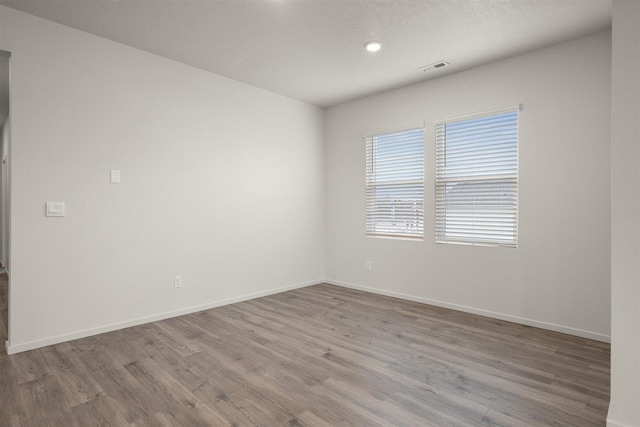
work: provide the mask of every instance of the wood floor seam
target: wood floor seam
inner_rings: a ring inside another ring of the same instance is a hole
[[[369,426],[506,426],[525,427],[548,426],[593,427],[605,425],[609,398],[610,346],[605,343],[457,311],[326,284],[320,284],[12,355],[0,354],[0,426],[80,426],[99,425],[124,426]]]

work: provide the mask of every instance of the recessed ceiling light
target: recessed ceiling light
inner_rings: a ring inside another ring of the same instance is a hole
[[[374,52],[379,51],[381,48],[382,47],[381,42],[375,41],[369,41],[365,43],[364,47],[365,47],[367,51]]]

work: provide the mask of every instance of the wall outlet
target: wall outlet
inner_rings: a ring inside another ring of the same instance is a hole
[[[175,288],[181,288],[182,286],[182,276],[175,276],[174,279],[174,284]]]
[[[365,268],[367,271],[371,271],[372,269],[372,262],[370,261],[366,261],[365,264]]]

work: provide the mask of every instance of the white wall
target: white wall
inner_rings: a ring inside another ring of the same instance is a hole
[[[328,109],[327,116],[320,109],[0,6],[0,48],[12,52],[12,141],[13,177],[10,351],[18,351],[238,299],[322,280],[412,298],[604,340],[609,339],[610,299],[610,33],[603,33],[406,88]],[[433,244],[433,213],[428,201],[433,199],[433,119],[500,106],[522,102],[520,145],[520,234],[518,250]],[[364,132],[409,126],[421,121],[427,124],[426,239],[422,242],[364,238]],[[66,201],[66,218],[45,218],[44,203],[48,200]],[[122,170],[122,185],[108,184],[109,168]],[[184,276],[184,289],[173,289],[173,275]],[[365,260],[373,261],[373,272],[364,271]]]
[[[611,278],[612,306],[611,333],[612,341],[611,366],[611,397],[607,425],[611,427],[640,426],[640,236],[638,232],[640,228],[640,2],[615,0],[613,4],[612,69],[612,149],[611,168],[612,200],[611,204],[612,218],[611,238],[612,242],[612,274]]]
[[[326,275],[331,282],[489,315],[603,340],[609,340],[610,328],[610,103],[611,34],[605,32],[463,72],[331,108],[327,112],[326,175]],[[517,249],[434,244],[434,119],[499,107],[521,102],[519,146],[519,245]],[[421,241],[395,240],[365,237],[365,146],[362,136],[369,131],[394,129],[415,124],[426,120],[425,240]],[[373,271],[365,271],[365,260],[372,260]]]
[[[317,281],[324,277],[324,110],[38,18],[1,7],[1,48],[12,53],[12,231],[10,353],[179,313],[226,301]],[[44,205],[46,200],[67,202],[67,215],[63,218],[45,218]],[[122,184],[109,184],[109,169],[122,171]],[[183,275],[184,287],[178,290],[173,287],[173,275]]]

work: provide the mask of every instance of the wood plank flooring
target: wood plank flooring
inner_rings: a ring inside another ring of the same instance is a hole
[[[0,426],[88,426],[92,425],[135,426],[334,426],[343,425],[366,426],[604,426],[609,397],[609,345],[594,341],[454,311],[323,284],[13,355],[0,355]]]

